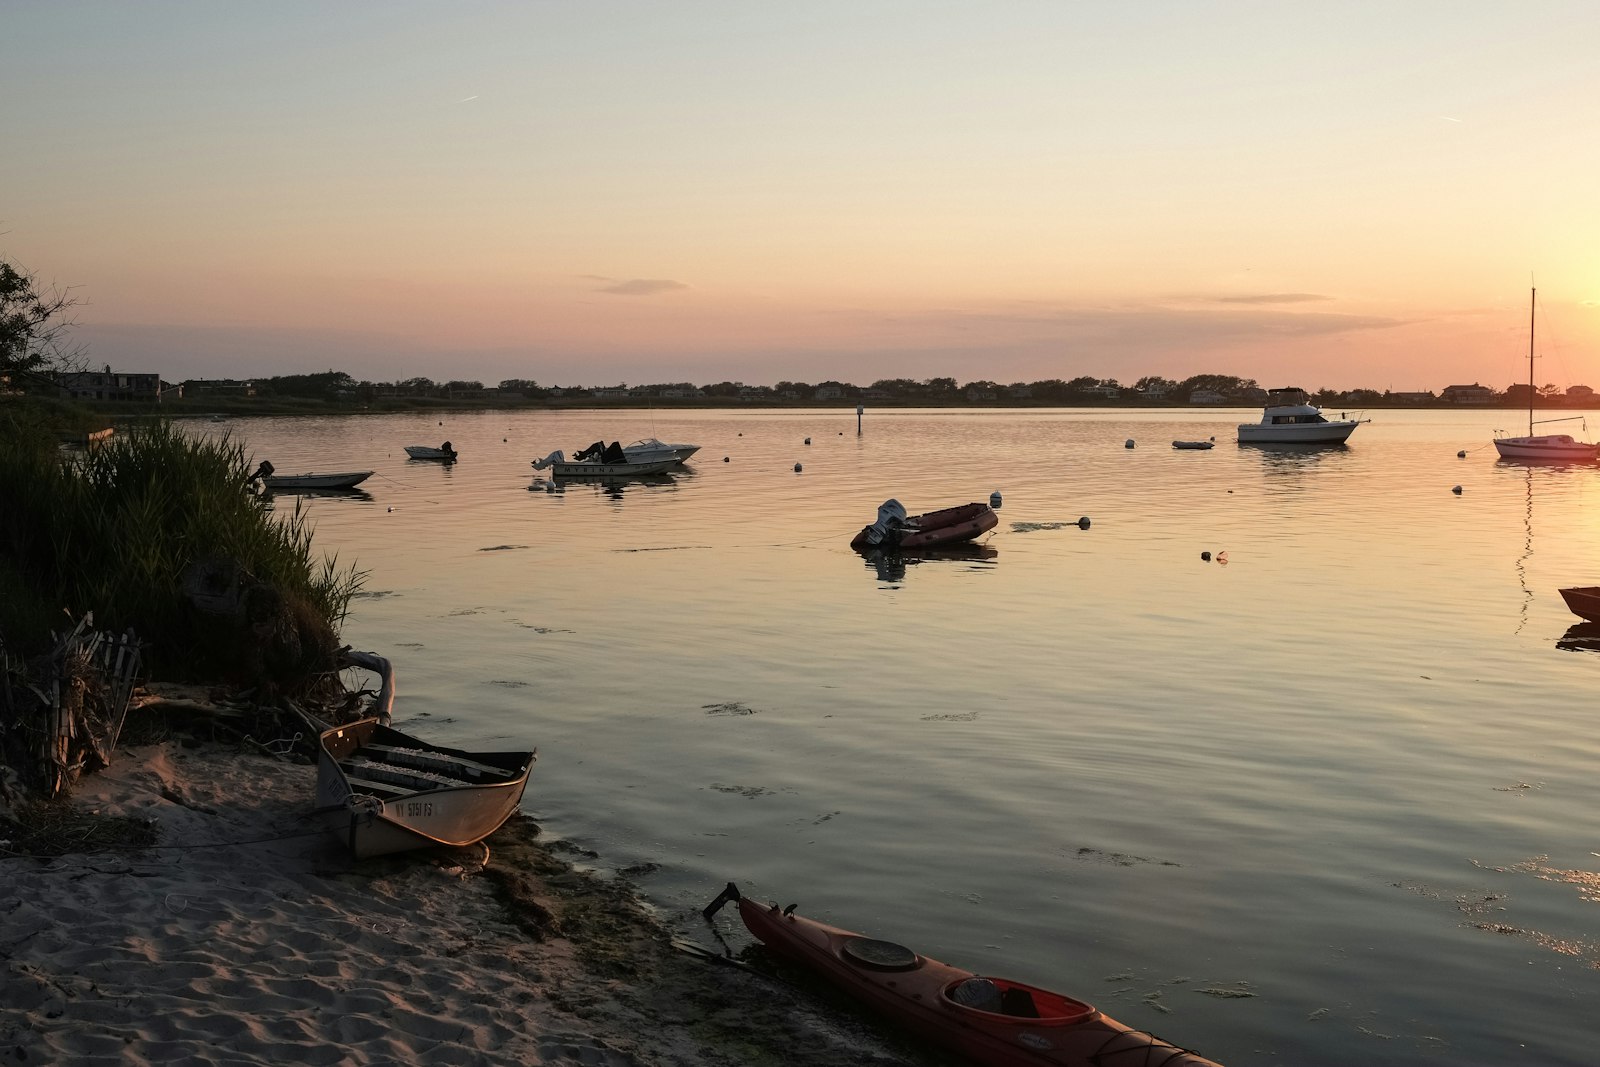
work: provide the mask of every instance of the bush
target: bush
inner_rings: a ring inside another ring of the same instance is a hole
[[[309,522],[300,507],[280,518],[247,486],[248,462],[242,447],[228,440],[190,438],[164,420],[137,425],[106,443],[75,455],[44,445],[17,420],[0,424],[0,551],[13,565],[0,568],[0,586],[29,586],[30,597],[5,596],[0,604],[0,629],[15,645],[45,638],[29,629],[41,618],[93,612],[99,629],[133,628],[148,645],[147,662],[166,680],[214,681],[275,671],[287,674],[270,679],[283,689],[301,689],[320,671],[333,670],[338,630],[364,575],[313,556]],[[200,609],[185,592],[185,576],[207,561],[221,561],[242,579],[255,617],[221,619]],[[267,639],[280,640],[285,648],[262,647]]]

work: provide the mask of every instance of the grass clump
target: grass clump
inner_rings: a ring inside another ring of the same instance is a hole
[[[132,628],[147,644],[147,664],[156,675],[176,681],[245,681],[295,692],[334,667],[339,628],[364,574],[313,554],[308,516],[300,509],[278,516],[247,485],[250,464],[241,446],[231,441],[188,437],[166,420],[142,422],[89,451],[66,453],[19,419],[0,419],[0,558],[0,630],[15,647],[46,638],[37,625],[92,611],[100,629]],[[230,586],[227,606],[201,605],[193,595],[197,569]]]

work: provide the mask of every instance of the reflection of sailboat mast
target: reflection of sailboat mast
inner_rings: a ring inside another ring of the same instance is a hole
[[[1531,467],[1525,471],[1526,485],[1525,508],[1525,542],[1523,554],[1516,561],[1515,568],[1524,597],[1520,612],[1519,622],[1514,632],[1519,633],[1527,623],[1529,606],[1534,596],[1528,584],[1526,564],[1532,553],[1532,543],[1533,471]]]

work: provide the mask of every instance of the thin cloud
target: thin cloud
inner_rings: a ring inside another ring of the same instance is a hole
[[[1442,120],[1459,124],[1463,123],[1462,119],[1449,116],[1439,116]]]
[[[481,97],[477,94],[464,98],[458,102],[463,103],[478,99]]]
[[[1334,298],[1325,295],[1304,293],[1276,293],[1221,297],[1215,298],[1218,303],[1259,305],[1264,304],[1281,304],[1326,301]]]
[[[670,291],[690,288],[686,284],[672,280],[660,279],[632,279],[601,287],[598,291],[615,295],[636,296],[647,296]]]

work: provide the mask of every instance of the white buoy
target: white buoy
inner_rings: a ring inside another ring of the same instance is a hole
[[[997,510],[1001,507],[1002,501],[1002,497],[1000,491],[993,491],[989,499],[989,506],[993,509]]]
[[[1086,529],[1090,528],[1091,522],[1088,516],[1082,516],[1078,521],[1077,525],[1082,529]]]
[[[1131,449],[1135,448],[1135,440],[1130,438],[1125,441],[1125,449]]]

